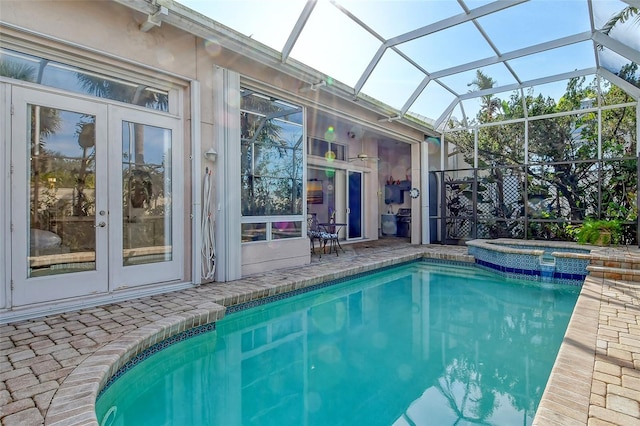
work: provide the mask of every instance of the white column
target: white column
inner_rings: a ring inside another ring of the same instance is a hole
[[[0,83],[0,102],[3,112],[0,116],[0,176],[2,179],[0,185],[0,201],[4,207],[0,211],[0,233],[5,236],[0,243],[0,262],[7,267],[0,268],[0,308],[11,306],[8,300],[10,292],[10,282],[11,278],[9,265],[11,265],[11,237],[9,205],[11,206],[9,195],[11,179],[10,168],[11,149],[25,149],[22,145],[15,143],[12,148],[12,141],[10,133],[10,127],[7,122],[8,118],[6,112],[11,110],[10,98],[5,84]]]
[[[202,162],[201,151],[201,117],[200,86],[198,81],[192,81],[190,93],[191,101],[190,107],[191,127],[191,159],[192,215],[191,219],[192,229],[192,265],[191,276],[194,284],[202,284],[202,278],[201,267],[202,265],[201,250],[202,241],[201,228],[202,202],[201,185],[202,179],[201,166]]]
[[[478,149],[479,139],[479,127],[475,127],[474,130],[474,161],[473,165],[474,169],[478,169],[478,163],[479,165],[478,157],[478,153],[479,147]]]
[[[215,228],[217,253],[216,258],[216,280],[225,282],[241,278],[241,203],[240,168],[240,77],[238,73],[217,67],[214,71],[214,127],[215,143],[218,154],[216,164],[216,178],[213,184],[215,188],[215,203],[216,221]]]
[[[411,215],[410,238],[411,244],[422,244],[422,202],[420,196],[416,199],[410,198]],[[411,187],[408,189],[415,188],[422,192],[422,172],[421,167],[422,145],[424,142],[410,145],[411,154],[410,159],[411,165],[410,169],[411,183]],[[409,193],[407,192],[405,197],[409,197]]]
[[[429,244],[431,239],[430,232],[430,206],[429,202],[430,196],[429,173],[430,169],[429,162],[429,145],[425,138],[420,145],[420,176],[421,186],[420,191],[421,219],[421,244]]]

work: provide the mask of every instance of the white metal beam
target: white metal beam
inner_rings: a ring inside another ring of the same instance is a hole
[[[455,98],[449,105],[435,122],[434,127],[435,129],[439,129],[441,124],[448,118],[455,107],[459,102],[459,100]]]
[[[635,101],[640,101],[640,89],[622,78],[603,68],[598,70],[598,74],[610,81],[612,83],[619,87],[632,97]]]
[[[382,44],[374,55],[367,67],[359,79],[354,88],[356,94],[360,92],[363,86],[375,67],[378,63],[384,54],[386,50],[386,45]]]
[[[640,52],[630,47],[625,44],[618,41],[609,36],[597,31],[598,32],[593,33],[592,37],[595,43],[605,47],[637,64],[640,63]]]
[[[596,74],[597,69],[594,67],[555,75],[537,79],[526,81],[521,84],[513,84],[496,87],[489,89],[481,90],[468,93],[459,96],[460,101],[493,94],[515,90],[532,86],[536,86],[553,82],[591,74]]]
[[[470,21],[495,12],[526,2],[527,0],[503,0],[499,1],[495,1],[486,5],[473,9],[468,13],[463,13],[434,23],[387,40],[386,45],[388,47],[394,46],[409,41],[452,27],[456,25]]]
[[[542,43],[502,54],[500,57],[496,56],[482,59],[459,65],[454,67],[432,72],[430,74],[433,79],[436,79],[455,74],[471,70],[482,68],[502,62],[515,59],[534,54],[577,43],[586,41],[591,39],[591,32],[583,32],[578,34],[573,35]]]
[[[282,63],[286,62],[289,56],[289,55],[295,44],[314,8],[316,4],[317,0],[308,0],[305,5],[303,10],[288,38],[282,50],[282,54],[281,59]]]
[[[403,115],[407,112],[409,108],[417,98],[422,92],[431,80],[430,76],[426,76],[408,99],[403,106],[401,110],[401,114]]]

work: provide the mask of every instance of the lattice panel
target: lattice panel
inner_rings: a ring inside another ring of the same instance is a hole
[[[454,219],[450,218],[445,222],[447,223],[446,228],[446,239],[449,240],[471,239],[475,238],[472,233],[473,220],[469,219]]]
[[[625,244],[637,245],[637,160],[633,158],[600,161],[594,160],[531,164],[527,166],[453,170],[439,172],[439,182],[446,181],[440,187],[438,197],[441,210],[438,220],[438,229],[442,231],[446,240],[457,240],[475,238],[523,238],[573,241],[570,225],[578,226],[587,218],[616,219],[623,221]]]
[[[491,173],[484,177],[480,177],[478,181],[478,198],[477,212],[479,220],[488,220],[496,218],[505,219],[516,219],[523,216],[524,212],[523,190],[524,184],[523,174],[521,169],[506,168],[493,168]]]
[[[523,219],[519,220],[484,220],[478,219],[476,238],[490,239],[501,238],[514,238],[519,239],[525,237],[524,227],[524,223]]]

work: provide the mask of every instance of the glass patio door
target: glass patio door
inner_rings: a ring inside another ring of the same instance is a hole
[[[363,204],[363,173],[358,171],[348,171],[347,186],[348,184],[347,195],[348,214],[347,217],[347,239],[358,239],[363,237],[362,229],[363,219],[363,212],[362,208]]]
[[[78,99],[21,88],[13,87],[12,94],[14,113],[12,119],[13,163],[12,184],[12,296],[14,306],[61,299],[108,291],[108,240],[109,224],[107,201],[107,108],[103,105]]]
[[[115,226],[110,234],[110,289],[116,290],[128,287],[179,280],[184,278],[184,233],[183,194],[186,190],[182,170],[182,143],[179,137],[180,119],[166,114],[109,106],[110,130],[113,141],[109,148],[110,170],[110,191],[115,195],[109,198],[110,217]]]
[[[182,212],[184,185],[182,174],[182,144],[179,138],[180,120],[167,114],[122,107],[13,86],[12,136],[15,148],[12,153],[13,172],[11,189],[12,305],[17,306],[97,294],[136,286],[184,279],[184,216]]]

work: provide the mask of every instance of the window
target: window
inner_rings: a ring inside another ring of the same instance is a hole
[[[54,61],[7,49],[0,48],[0,76],[26,81],[69,91],[141,106],[158,111],[168,111],[169,101],[169,95],[167,91],[151,87],[144,84],[117,78]]]
[[[346,146],[339,144],[317,139],[309,139],[309,155],[311,155],[325,158],[330,162],[334,160],[347,161],[346,152]]]
[[[304,143],[303,110],[300,106],[245,88],[241,88],[241,173],[243,232],[247,234],[250,229],[255,234],[256,218],[264,227],[250,241],[261,241],[278,238],[302,237],[302,231],[298,225],[302,220],[303,206],[302,202],[304,159]],[[243,238],[243,242],[249,241],[248,235]],[[291,224],[287,228],[282,224]]]

